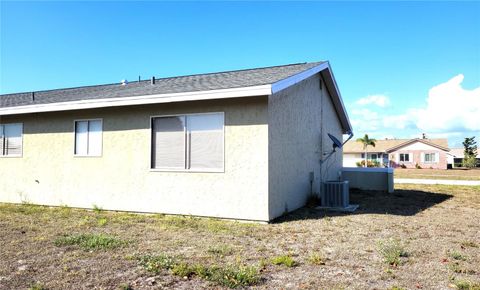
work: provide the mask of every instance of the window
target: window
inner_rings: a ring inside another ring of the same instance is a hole
[[[23,146],[23,123],[16,123],[14,124],[0,124],[0,156],[12,156],[17,157],[22,156]]]
[[[400,154],[399,158],[401,162],[410,162],[409,158],[409,154],[407,153],[400,153]]]
[[[158,117],[152,118],[152,169],[179,170],[206,171],[223,171],[224,165],[224,113],[206,113],[208,114],[185,115]]]
[[[377,154],[371,154],[371,160],[377,160]]]
[[[436,162],[436,154],[434,153],[425,153],[424,158],[425,163],[432,163]]]
[[[77,156],[101,156],[102,152],[102,120],[82,120],[78,121],[75,121],[75,145],[74,154]]]

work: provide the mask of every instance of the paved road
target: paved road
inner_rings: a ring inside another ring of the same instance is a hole
[[[401,183],[406,184],[404,183],[417,184],[433,184],[452,185],[459,185],[476,186],[480,186],[480,181],[476,180],[449,180],[421,179],[409,179],[395,178],[394,181],[396,183]]]

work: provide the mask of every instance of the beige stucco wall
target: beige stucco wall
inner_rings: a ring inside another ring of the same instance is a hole
[[[342,129],[329,94],[324,85],[320,88],[320,76],[317,74],[291,87],[270,96],[268,105],[269,135],[269,213],[271,219],[280,216],[286,211],[291,211],[304,206],[309,194],[311,193],[310,172],[314,172],[313,192],[320,193],[320,181],[336,179],[342,165],[342,151],[338,150],[322,166],[322,177],[320,177],[320,158],[324,158],[322,153],[329,153],[332,148],[332,143],[326,133],[330,133],[342,141]]]
[[[3,123],[22,122],[24,126],[23,158],[0,158],[0,202],[18,203],[24,201],[47,205],[63,205],[90,208],[95,205],[104,209],[179,214],[268,221],[268,130],[267,97],[255,97],[213,101],[191,102],[50,113],[0,117]],[[150,116],[168,114],[198,113],[199,112],[225,112],[225,173],[151,172],[150,167]],[[74,157],[74,119],[103,118],[103,157]]]

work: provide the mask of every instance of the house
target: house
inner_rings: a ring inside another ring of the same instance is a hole
[[[449,151],[447,139],[438,139],[417,138],[413,139],[393,139],[377,140],[375,147],[367,146],[367,160],[377,163],[381,167],[391,167],[395,168],[399,167],[414,168],[418,165],[422,168],[447,169],[447,154]],[[356,167],[358,163],[364,160],[365,156],[365,151],[362,143],[351,140],[345,144],[343,152],[343,167]]]
[[[448,156],[447,157],[447,163],[453,168],[455,168],[462,167],[464,156],[464,149],[463,147],[461,148],[451,148]],[[480,167],[480,153],[476,155],[477,163],[477,167]]]
[[[99,207],[108,210],[114,210],[202,216],[261,221],[268,221],[303,206],[312,192],[319,192],[322,180],[336,179],[342,166],[342,154],[340,149],[320,168],[320,159],[333,148],[329,133],[341,140],[343,134],[351,131],[351,126],[331,69],[328,62],[314,62],[244,70],[157,79],[26,93],[0,95],[0,125],[2,140],[0,163],[0,202],[17,203],[26,201],[37,204],[56,206],[63,205],[82,208]]]

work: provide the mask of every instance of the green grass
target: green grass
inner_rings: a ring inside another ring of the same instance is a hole
[[[104,250],[117,248],[127,243],[124,241],[112,236],[101,234],[79,234],[77,235],[66,235],[57,238],[53,243],[57,246],[63,246],[76,245],[80,246],[83,250]]]
[[[454,284],[459,290],[480,290],[480,284],[478,283],[473,283],[469,281],[465,280],[456,280],[455,279]]]
[[[451,257],[456,260],[460,260],[463,261],[467,260],[466,256],[465,256],[459,252],[455,251],[451,251],[453,252],[450,252],[450,257]]]
[[[146,255],[138,258],[140,265],[144,267],[147,271],[157,274],[163,270],[168,270],[174,275],[185,278],[196,276],[214,283],[231,288],[235,288],[241,286],[249,286],[257,284],[260,279],[259,271],[256,267],[244,265],[228,265],[223,267],[212,265],[214,266],[207,266],[198,264],[192,265],[177,258],[164,254],[159,255]]]
[[[298,263],[289,255],[282,255],[280,256],[279,256],[272,258],[272,264],[277,265],[283,265],[287,267],[293,267],[298,265]]]
[[[46,290],[48,289],[44,286],[43,285],[43,284],[37,282],[35,283],[34,283],[27,289],[32,290]]]
[[[378,245],[380,254],[382,255],[385,262],[390,265],[397,266],[401,264],[401,257],[408,257],[408,253],[406,251],[404,247],[399,240],[395,239],[392,239],[384,241],[380,241]]]
[[[210,246],[207,251],[208,253],[216,256],[223,257],[230,255],[233,253],[233,249],[230,246],[226,245],[216,245],[214,246]]]

